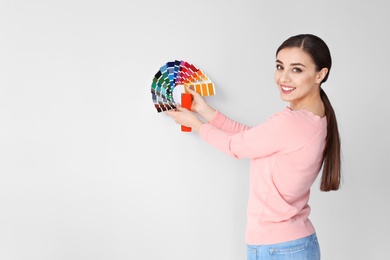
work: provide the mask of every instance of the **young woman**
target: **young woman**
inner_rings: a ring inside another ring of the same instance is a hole
[[[340,140],[335,113],[327,96],[321,86],[327,80],[332,64],[331,55],[327,45],[321,38],[310,34],[302,34],[291,37],[283,42],[276,52],[276,67],[274,78],[282,100],[289,102],[289,106],[271,116],[268,120],[254,127],[247,126],[234,121],[208,105],[202,96],[188,88],[193,97],[191,111],[181,107],[165,112],[179,124],[191,127],[195,131],[199,133],[200,137],[211,145],[235,158],[250,158],[250,186],[247,216],[246,240],[247,246],[247,259],[304,259],[315,260],[320,259],[320,250],[315,230],[309,218],[310,208],[308,204],[311,187],[322,168],[322,173],[320,189],[324,191],[338,190],[341,178],[340,167]],[[205,121],[200,120],[193,112],[198,113]]]

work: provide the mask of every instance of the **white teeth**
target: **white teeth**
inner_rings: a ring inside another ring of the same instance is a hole
[[[285,91],[290,91],[295,89],[296,88],[282,86],[282,89]]]

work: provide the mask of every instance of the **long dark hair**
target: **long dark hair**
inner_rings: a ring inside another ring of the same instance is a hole
[[[340,137],[335,113],[330,101],[321,86],[321,84],[327,81],[332,64],[332,58],[328,47],[324,41],[317,36],[310,34],[298,34],[300,35],[293,36],[284,41],[279,47],[276,52],[276,56],[283,48],[296,47],[300,48],[310,55],[316,66],[316,70],[319,71],[324,68],[328,68],[328,72],[320,84],[320,96],[325,108],[325,113],[327,120],[327,131],[326,142],[322,160],[323,165],[323,169],[320,188],[321,191],[325,191],[338,190],[340,186],[341,176],[341,164],[340,141]]]

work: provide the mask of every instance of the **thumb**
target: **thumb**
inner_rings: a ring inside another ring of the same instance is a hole
[[[194,95],[198,95],[200,94],[196,91],[187,86],[186,85],[186,90],[191,94],[194,96]]]
[[[182,111],[186,110],[186,109],[178,104],[176,106],[176,110],[178,111]]]

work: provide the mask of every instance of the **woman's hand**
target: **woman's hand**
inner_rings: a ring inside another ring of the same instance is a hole
[[[200,128],[204,123],[191,111],[187,110],[187,109],[180,106],[178,106],[173,110],[169,110],[165,112],[168,116],[170,116],[174,119],[177,124],[185,126],[190,127],[197,132],[199,132]]]
[[[191,110],[197,113],[201,116],[208,122],[212,120],[216,112],[216,110],[212,108],[206,103],[204,98],[197,92],[187,87],[186,88],[187,90],[192,96],[193,97]]]

